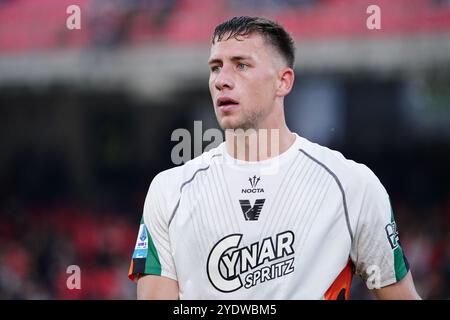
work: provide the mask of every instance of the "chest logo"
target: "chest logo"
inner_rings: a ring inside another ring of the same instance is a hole
[[[218,290],[222,292],[233,292],[243,287],[249,289],[261,283],[279,278],[291,273],[294,271],[294,233],[288,230],[271,237],[267,237],[260,241],[244,246],[240,245],[243,235],[241,234],[232,234],[225,237],[218,241],[211,250],[207,262],[207,271],[208,277],[212,285]]]
[[[244,215],[245,220],[250,220],[257,221],[264,204],[265,200],[266,199],[257,199],[252,207],[249,200],[239,200],[240,206]]]
[[[260,187],[257,187],[259,182],[260,182],[261,178],[254,175],[253,177],[249,177],[248,182],[249,180],[250,188],[243,188],[241,189],[241,193],[247,194],[254,193],[264,193],[264,189]]]

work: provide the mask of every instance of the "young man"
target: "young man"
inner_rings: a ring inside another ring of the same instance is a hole
[[[290,131],[285,123],[284,98],[291,90],[294,80],[294,44],[288,33],[278,24],[262,18],[237,17],[218,25],[214,32],[209,62],[210,74],[209,86],[217,119],[226,136],[225,143],[180,166],[159,173],[152,181],[145,201],[143,216],[128,276],[137,280],[137,296],[143,299],[348,299],[352,273],[360,275],[380,299],[418,299],[408,265],[400,245],[388,195],[374,173],[365,166],[347,159],[337,152],[311,142]]]

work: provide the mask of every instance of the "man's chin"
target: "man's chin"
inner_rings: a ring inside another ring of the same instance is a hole
[[[223,131],[224,130],[233,130],[242,129],[243,127],[244,126],[240,123],[235,122],[231,121],[223,121],[223,120],[219,122],[219,124]]]
[[[225,117],[218,119],[219,126],[220,126],[222,130],[236,130],[240,129],[243,130],[247,130],[253,128],[254,128],[254,126],[242,120],[230,117]]]

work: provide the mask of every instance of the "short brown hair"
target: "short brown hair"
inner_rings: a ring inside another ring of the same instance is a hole
[[[233,37],[244,36],[254,33],[258,33],[262,35],[267,42],[274,46],[274,48],[283,56],[289,68],[293,68],[295,60],[295,47],[293,39],[285,29],[277,23],[266,18],[258,17],[241,16],[239,17],[235,17],[222,23],[215,28],[212,40],[213,45],[217,41],[221,41],[226,36],[225,41]]]

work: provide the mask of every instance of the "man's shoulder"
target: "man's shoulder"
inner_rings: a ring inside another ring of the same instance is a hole
[[[207,169],[215,159],[218,159],[221,154],[221,146],[210,150],[182,165],[164,170],[158,173],[151,181],[147,194],[144,206],[145,208],[149,208],[153,205],[155,205],[162,209],[167,219],[170,219],[170,214],[174,209],[180,196],[183,186],[184,185],[193,179],[196,173]],[[152,212],[151,210],[147,212]]]
[[[300,152],[304,153],[308,158],[319,165],[342,184],[351,185],[355,184],[360,186],[362,183],[379,181],[374,172],[366,165],[345,157],[341,152],[319,144],[310,141],[305,138],[300,137],[301,141]]]
[[[207,151],[206,151],[196,158],[192,159],[181,165],[164,170],[158,173],[153,179],[152,183],[158,184],[162,183],[165,187],[179,189],[185,182],[190,180],[197,172],[207,170],[214,161],[219,160],[222,155],[222,150],[223,144],[220,145]]]

